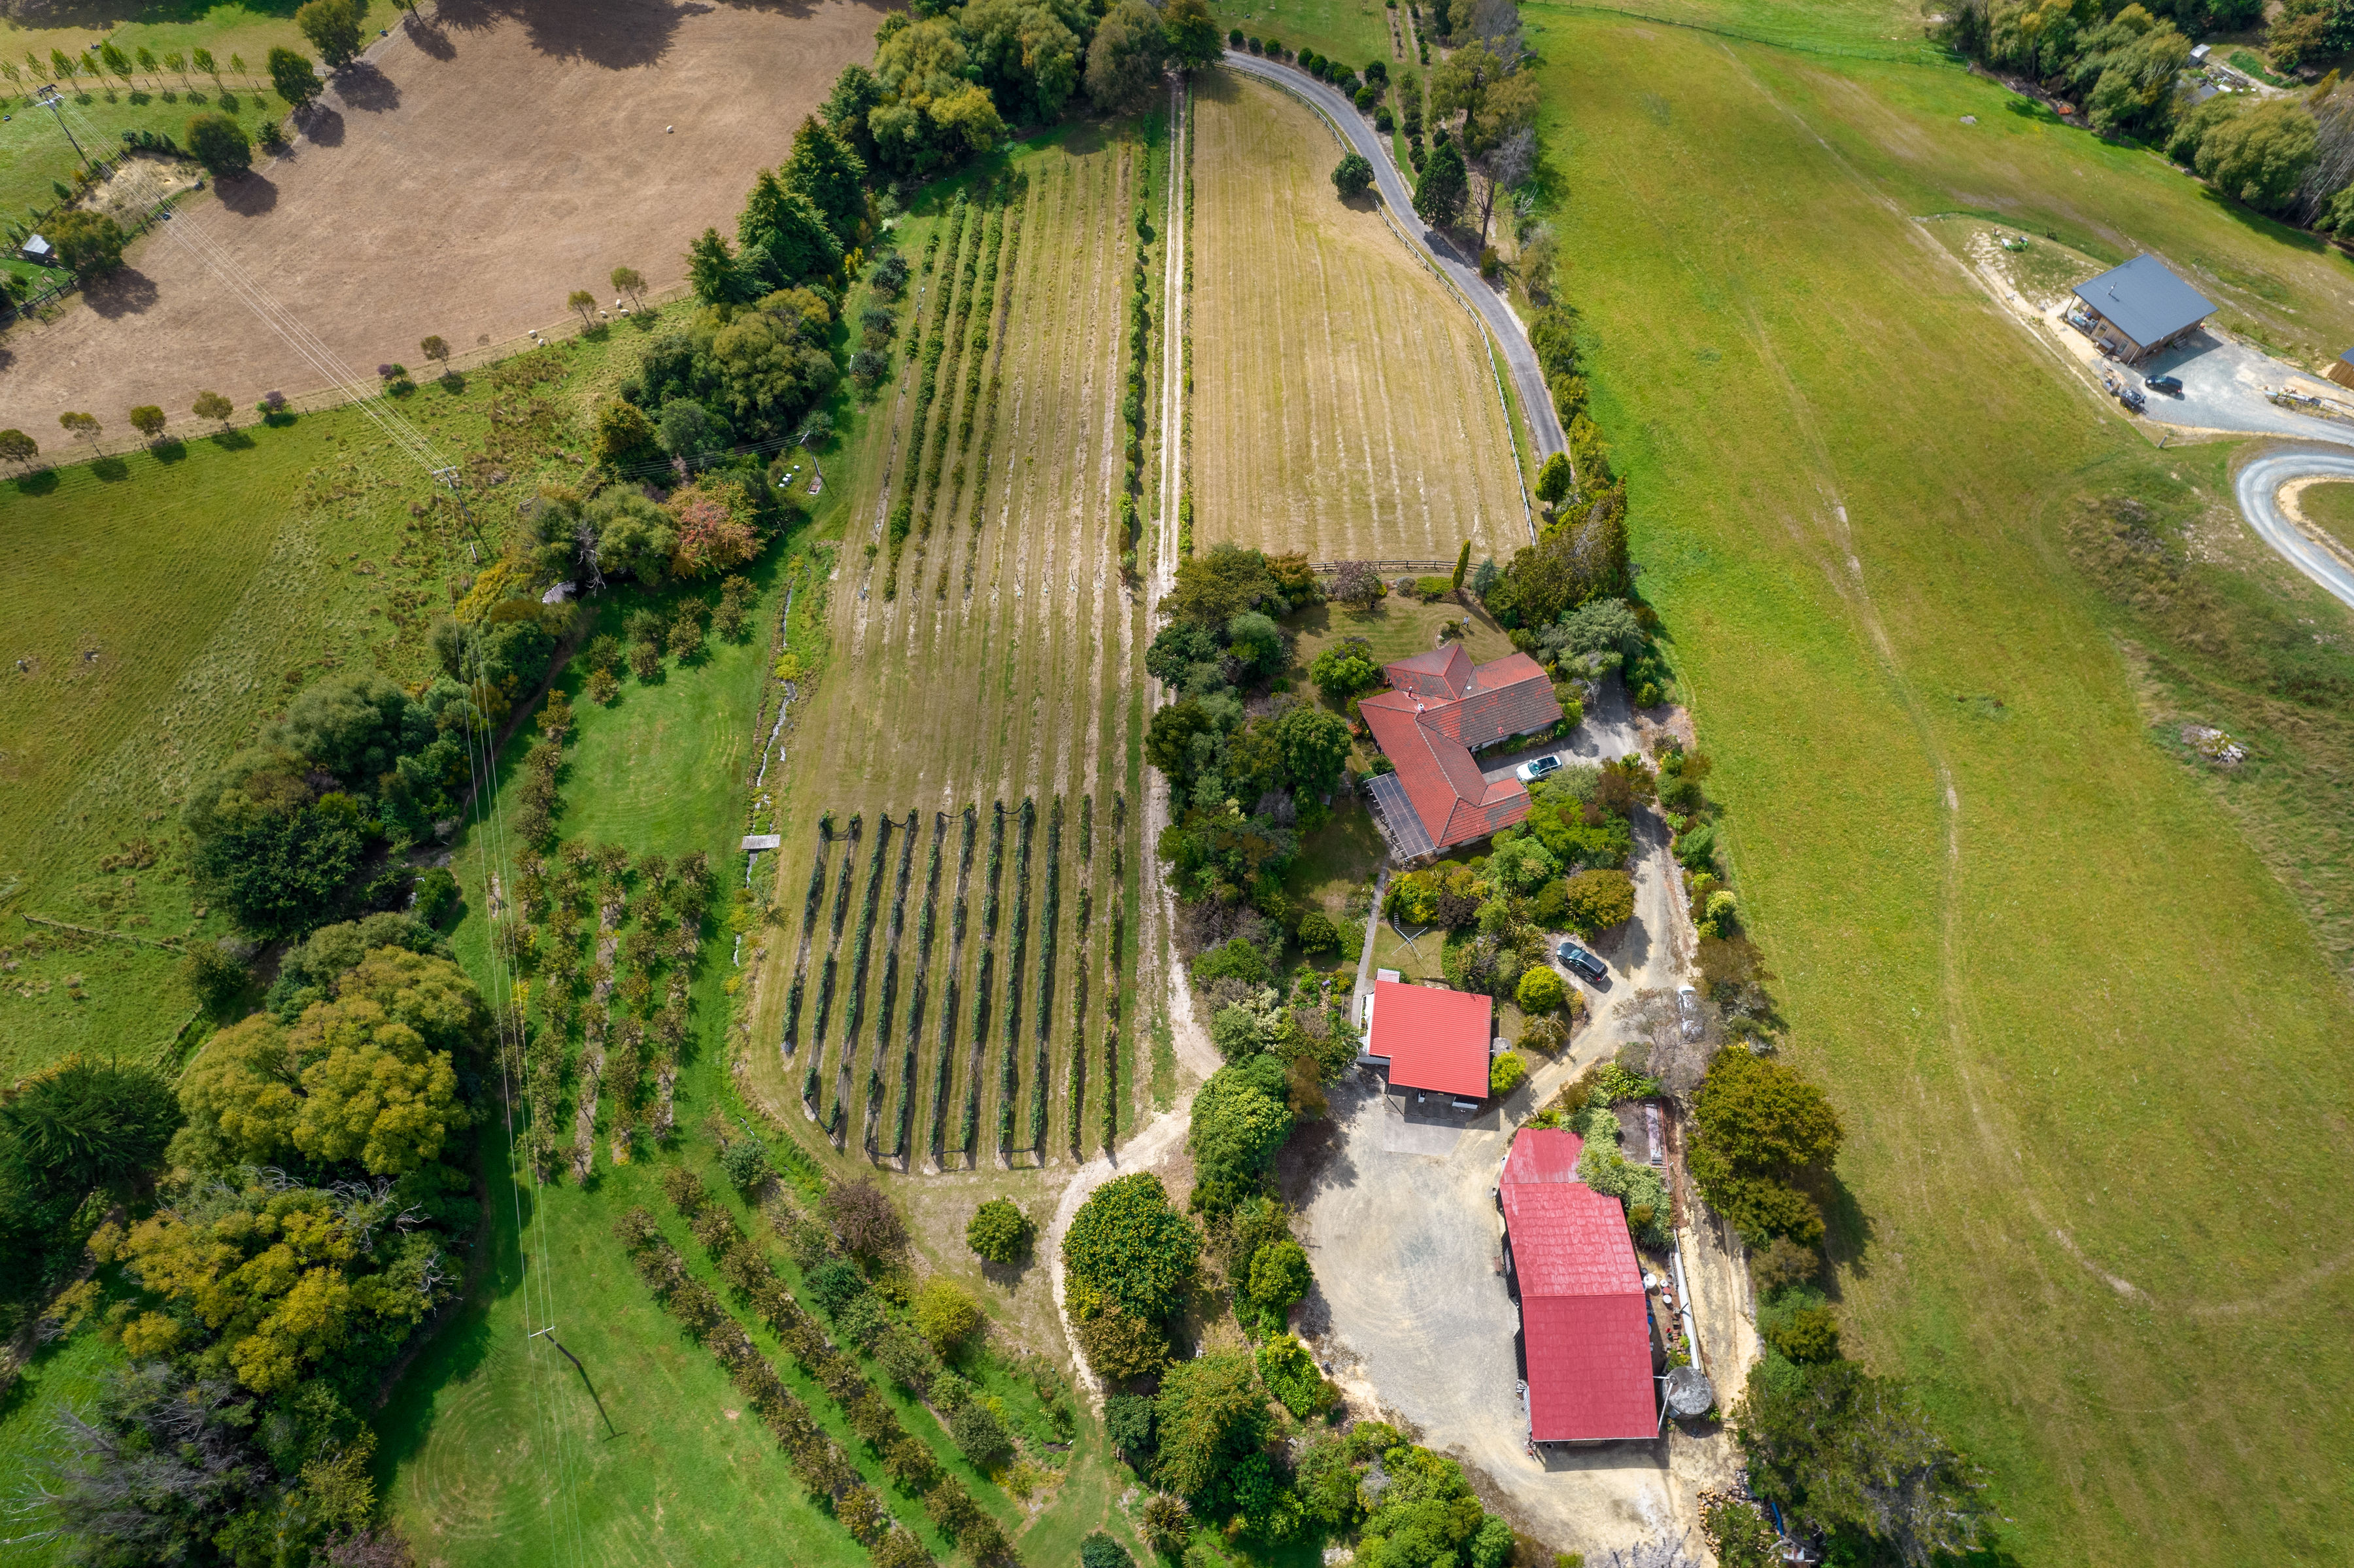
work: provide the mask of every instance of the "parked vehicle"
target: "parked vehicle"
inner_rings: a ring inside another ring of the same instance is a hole
[[[2146,397],[2140,389],[2126,386],[2117,393],[2119,402],[2133,411],[2140,412],[2146,407]]]
[[[1699,995],[1693,987],[1687,985],[1679,988],[1677,998],[1681,1036],[1687,1042],[1698,1041],[1702,1036],[1704,1022]]]
[[[2152,390],[2173,396],[2181,396],[2184,386],[2179,378],[2169,375],[2160,375],[2146,377],[2145,386]]]
[[[1592,982],[1599,983],[1607,978],[1608,967],[1594,954],[1572,942],[1564,941],[1559,945],[1556,957],[1561,964]]]
[[[1547,755],[1521,765],[1515,770],[1517,778],[1523,782],[1532,782],[1560,769],[1563,765],[1558,756]]]

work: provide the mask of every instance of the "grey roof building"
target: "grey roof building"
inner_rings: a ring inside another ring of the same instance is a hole
[[[2076,287],[2073,291],[2095,320],[2091,335],[2128,362],[2137,362],[2180,339],[2218,308],[2152,256],[2145,253]]]

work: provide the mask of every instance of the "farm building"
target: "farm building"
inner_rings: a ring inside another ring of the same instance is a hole
[[[2339,355],[2330,365],[2327,373],[2331,380],[2344,386],[2354,387],[2354,347]]]
[[[1545,671],[1524,652],[1477,666],[1458,642],[1385,666],[1391,690],[1363,699],[1359,711],[1395,771],[1374,777],[1373,797],[1394,850],[1410,863],[1489,836],[1524,819],[1529,805],[1526,789],[1512,777],[1486,779],[1472,752],[1514,736],[1543,731],[1563,716]]]
[[[26,260],[45,265],[55,263],[57,254],[53,246],[40,234],[35,233],[28,238],[20,249],[20,255]]]
[[[2218,308],[2152,255],[2143,254],[2078,286],[2073,291],[2092,319],[2080,323],[2095,341],[2130,364],[2177,343]]]
[[[1459,1103],[1475,1104],[1489,1097],[1494,1002],[1486,995],[1402,983],[1385,970],[1366,1002],[1366,1043],[1360,1061],[1386,1069],[1390,1087],[1447,1095]]]
[[[1583,1140],[1558,1128],[1526,1128],[1516,1137],[1500,1176],[1497,1194],[1505,1222],[1504,1262],[1507,1283],[1520,1307],[1530,1440],[1534,1443],[1587,1443],[1655,1438],[1661,1425],[1648,1299],[1620,1200],[1595,1192],[1575,1177]]]

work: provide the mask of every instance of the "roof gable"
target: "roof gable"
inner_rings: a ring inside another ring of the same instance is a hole
[[[2143,254],[2074,288],[2073,293],[2138,344],[2148,345],[2196,323],[2218,308],[2152,255]]]
[[[1363,698],[1358,710],[1391,762],[1426,834],[1439,850],[1488,836],[1526,817],[1527,791],[1516,779],[1487,780],[1470,751],[1513,735],[1542,730],[1559,721],[1563,713],[1542,666],[1522,652],[1475,668],[1458,642],[1385,667],[1395,689]]]
[[[1390,1061],[1389,1080],[1393,1086],[1446,1093],[1471,1099],[1485,1099],[1490,1092],[1489,1067],[1493,1013],[1493,1001],[1484,995],[1376,980],[1368,1030],[1367,1051]]]
[[[1552,1129],[1523,1129],[1515,1139],[1499,1186],[1521,1301],[1529,1387],[1530,1434],[1537,1441],[1587,1441],[1655,1436],[1659,1419],[1652,1373],[1649,1306],[1620,1202],[1563,1174],[1575,1169],[1575,1136]]]

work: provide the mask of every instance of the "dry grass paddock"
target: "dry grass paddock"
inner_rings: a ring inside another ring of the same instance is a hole
[[[633,265],[657,291],[684,280],[686,244],[707,225],[728,230],[754,171],[787,154],[793,127],[820,103],[843,64],[867,58],[881,10],[862,3],[675,7],[645,0],[540,6],[448,0],[428,20],[398,25],[310,113],[290,153],[183,205],[176,220],[204,228],[251,279],[363,376],[387,360],[420,366],[419,342],[435,334],[464,355],[567,323],[566,295],[580,288],[610,301],[610,271]],[[243,408],[273,388],[298,396],[327,383],[189,250],[159,231],[134,242],[122,271],[89,290],[56,319],[0,336],[0,427],[21,427],[49,446],[66,409],[88,410],[120,432],[129,408],[152,402],[182,418],[198,389],[220,390]]]
[[[1192,403],[1195,537],[1202,545],[1226,540],[1278,550],[1305,550],[1314,558],[1451,558],[1467,536],[1478,556],[1505,557],[1530,539],[1512,444],[1483,336],[1465,308],[1389,228],[1369,196],[1343,205],[1328,178],[1341,152],[1331,131],[1302,103],[1277,90],[1211,70],[1197,80]]]

